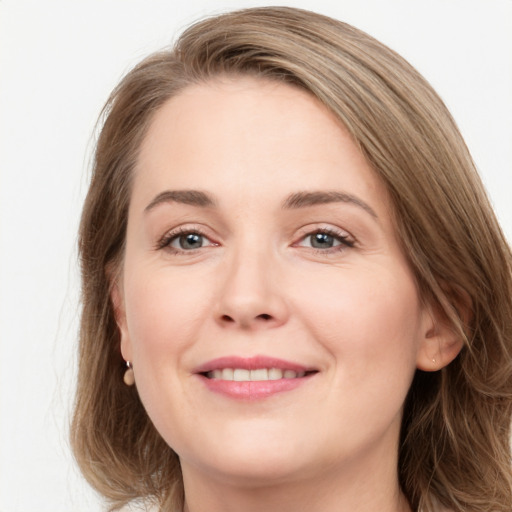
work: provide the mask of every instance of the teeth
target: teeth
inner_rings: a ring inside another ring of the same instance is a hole
[[[253,381],[259,381],[268,380],[268,370],[266,369],[256,369],[250,371],[250,380]]]
[[[269,380],[278,380],[283,378],[283,372],[281,369],[273,368],[268,371],[268,376]]]
[[[247,381],[251,380],[250,375],[250,371],[245,369],[234,369],[234,373],[233,378],[234,381]]]
[[[211,379],[217,379],[242,382],[247,381],[257,381],[278,380],[283,378],[287,379],[291,379],[304,377],[306,373],[305,371],[297,372],[293,370],[282,370],[278,368],[263,368],[251,370],[236,368],[237,369],[227,368],[222,369],[218,369],[208,372],[207,377]]]
[[[220,378],[224,380],[234,380],[234,370],[229,368],[225,368],[227,369],[219,370],[217,370],[221,372],[221,376]]]

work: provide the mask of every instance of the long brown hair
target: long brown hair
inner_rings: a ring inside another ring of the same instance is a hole
[[[436,373],[417,372],[404,407],[398,470],[401,487],[414,510],[433,511],[436,501],[455,511],[509,511],[512,503],[512,483],[509,439],[512,408],[512,260],[510,250],[498,225],[468,151],[453,120],[442,101],[416,70],[390,49],[364,33],[344,23],[303,10],[276,7],[248,9],[203,20],[185,31],[171,50],[154,54],[135,67],[113,92],[103,111],[103,126],[97,145],[90,188],[84,205],[79,240],[82,275],[82,304],[78,385],[71,437],[75,456],[87,480],[111,502],[113,510],[134,499],[151,499],[163,509],[182,505],[183,491],[178,457],[156,432],[134,389],[123,386],[124,363],[119,350],[120,340],[109,295],[111,279],[122,263],[132,174],[141,142],[154,114],[163,103],[190,84],[205,82],[215,76],[247,74],[292,84],[308,91],[326,105],[347,128],[369,162],[387,186],[392,199],[398,235],[413,270],[423,299],[439,310],[465,343],[462,353],[447,367]]]

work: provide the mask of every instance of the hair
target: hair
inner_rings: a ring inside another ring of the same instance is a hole
[[[433,511],[437,502],[454,511],[509,512],[512,501],[511,457],[509,444],[512,409],[512,257],[465,144],[447,108],[425,79],[395,52],[354,27],[319,14],[293,8],[273,7],[241,10],[203,20],[186,30],[171,49],[153,54],[130,71],[113,92],[103,111],[103,125],[97,142],[91,183],[83,211],[78,239],[82,278],[82,305],[77,396],[71,430],[72,447],[81,470],[92,486],[109,500],[113,511],[133,500],[153,500],[162,510],[183,505],[183,486],[178,456],[160,437],[144,409],[135,388],[123,385],[124,362],[120,352],[120,338],[110,297],[112,278],[122,265],[132,176],[141,144],[155,113],[164,103],[190,85],[205,83],[217,77],[247,75],[288,84],[307,90],[339,118],[387,188],[392,200],[397,234],[415,276],[422,299],[436,309],[464,342],[463,350],[451,364],[436,373],[417,371],[404,406],[399,453],[398,481],[413,510]]]

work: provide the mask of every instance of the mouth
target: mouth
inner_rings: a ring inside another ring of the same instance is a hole
[[[316,374],[320,372],[316,369],[288,361],[262,356],[249,357],[251,358],[231,357],[220,358],[210,361],[196,369],[194,373],[201,378],[208,390],[225,395],[230,398],[242,400],[254,400],[266,398],[276,394],[295,389],[310,380]]]
[[[316,370],[306,371],[297,371],[286,369],[271,367],[273,368],[263,368],[251,369],[251,370],[243,368],[229,368],[217,369],[201,374],[209,379],[214,379],[241,382],[268,381],[273,381],[283,379],[291,379],[302,378],[317,372]]]

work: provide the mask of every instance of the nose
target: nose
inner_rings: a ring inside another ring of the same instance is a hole
[[[216,314],[216,320],[223,328],[236,328],[243,329],[248,331],[278,327],[287,322],[289,315],[288,307],[285,298],[285,291],[279,278],[277,264],[267,254],[248,254],[234,256],[226,267],[222,280]]]

